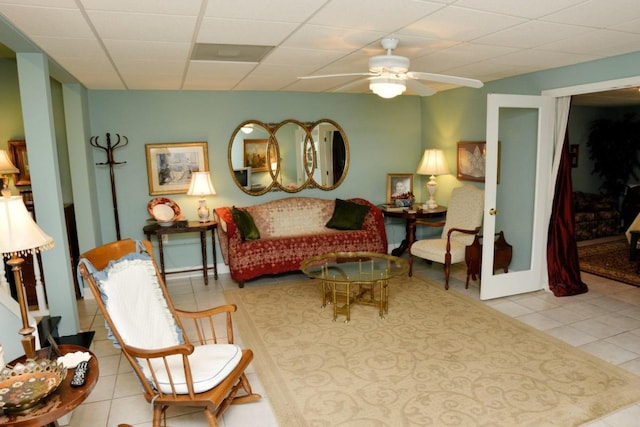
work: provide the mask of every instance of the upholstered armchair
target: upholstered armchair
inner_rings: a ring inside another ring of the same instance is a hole
[[[441,222],[429,222],[417,221],[418,225],[434,227],[443,227],[441,238],[419,240],[415,241],[410,248],[409,261],[409,276],[412,276],[413,262],[413,257],[419,257],[431,262],[443,263],[445,275],[445,289],[449,288],[450,265],[465,261],[465,248],[473,243],[474,238],[479,232],[482,225],[484,205],[484,191],[474,186],[464,185],[453,190],[451,196],[445,220]]]

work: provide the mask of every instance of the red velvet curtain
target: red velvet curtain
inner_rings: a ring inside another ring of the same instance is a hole
[[[569,150],[568,131],[565,135],[557,178],[549,229],[549,238],[547,250],[547,255],[549,282],[549,287],[555,296],[570,296],[588,292],[588,286],[581,280],[577,248],[574,229],[574,216],[572,198],[571,168],[569,158]]]

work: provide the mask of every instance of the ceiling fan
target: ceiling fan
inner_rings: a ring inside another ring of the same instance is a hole
[[[407,57],[395,55],[391,52],[398,46],[398,38],[382,38],[381,43],[387,54],[374,56],[369,59],[369,72],[361,73],[355,73],[320,75],[315,75],[300,77],[298,79],[309,79],[351,76],[366,76],[366,78],[351,83],[338,89],[339,90],[367,80],[369,81],[369,88],[378,95],[384,98],[392,98],[403,93],[407,87],[421,96],[433,95],[436,91],[417,80],[422,80],[478,88],[482,87],[483,83],[479,80],[461,77],[423,72],[409,71],[410,61]]]

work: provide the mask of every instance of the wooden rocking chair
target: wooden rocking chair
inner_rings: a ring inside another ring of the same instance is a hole
[[[237,310],[235,305],[227,305],[197,312],[191,312],[175,309],[152,254],[152,244],[146,241],[121,240],[98,247],[80,255],[79,271],[91,290],[114,338],[114,346],[119,346],[139,379],[144,391],[144,398],[153,405],[153,427],[159,427],[168,406],[203,406],[209,426],[218,426],[217,418],[232,404],[252,402],[262,397],[253,393],[244,372],[254,356],[252,351],[234,346],[231,313]],[[226,319],[226,339],[218,335],[225,333],[225,328],[216,329],[214,320],[223,323]],[[236,396],[242,388],[243,394]]]

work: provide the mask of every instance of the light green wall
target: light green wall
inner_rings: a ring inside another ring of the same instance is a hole
[[[207,206],[243,206],[296,195],[330,199],[337,198],[362,197],[378,204],[386,201],[386,173],[414,173],[420,156],[422,130],[419,97],[403,96],[388,101],[373,95],[243,92],[131,91],[88,91],[91,135],[98,136],[104,142],[106,133],[126,135],[130,145],[115,151],[115,160],[126,164],[117,166],[115,172],[122,237],[142,238],[142,228],[149,217],[145,206],[154,196],[149,195],[144,144],[155,143],[206,141],[208,145],[209,165],[217,195],[208,199]],[[334,191],[308,190],[292,194],[277,192],[258,197],[249,196],[236,187],[228,170],[227,151],[229,140],[238,124],[249,119],[270,123],[292,118],[303,122],[319,120],[323,118],[332,119],[342,126],[348,138],[351,160],[345,182]],[[106,242],[116,239],[108,166],[95,166],[102,240]],[[169,245],[185,245],[179,250],[167,249],[167,269],[196,265],[199,261],[199,246],[193,237],[171,236]],[[188,219],[196,220],[197,198],[181,195],[167,195],[177,202]],[[389,242],[401,242],[404,232],[402,225],[389,228]],[[105,161],[104,151],[93,149],[94,163]]]
[[[440,92],[430,97],[422,97],[423,148],[443,148],[453,175],[438,177],[439,186],[436,200],[442,204],[446,204],[446,200],[452,189],[462,184],[455,178],[456,168],[456,145],[458,141],[486,140],[486,98],[489,93],[540,95],[542,91],[557,88],[569,87],[584,84],[636,76],[640,75],[640,52],[524,75],[486,83],[480,90],[463,89]],[[509,204],[520,205],[528,203],[521,192],[514,191],[504,195]],[[510,218],[505,226],[516,228],[520,218]]]

